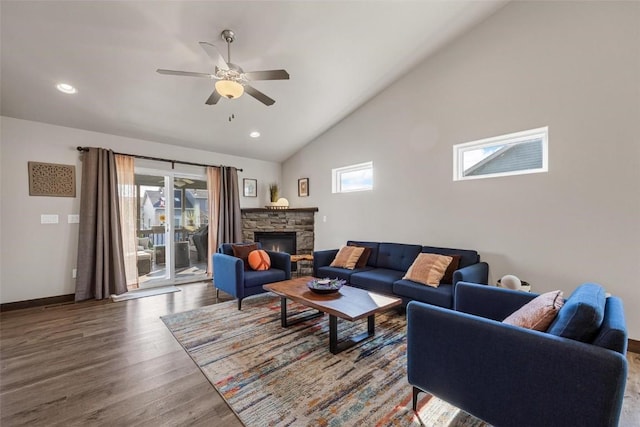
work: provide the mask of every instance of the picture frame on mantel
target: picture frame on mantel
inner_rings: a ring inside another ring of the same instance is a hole
[[[309,195],[309,178],[302,178],[298,180],[298,196],[301,197],[308,197]]]
[[[257,179],[253,179],[245,178],[243,180],[243,196],[246,197],[257,197]]]

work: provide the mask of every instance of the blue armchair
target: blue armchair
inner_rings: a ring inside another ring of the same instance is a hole
[[[218,252],[213,254],[213,285],[216,290],[216,298],[219,294],[220,289],[238,299],[238,310],[241,310],[242,299],[249,296],[265,292],[262,287],[262,285],[279,281],[287,280],[291,278],[291,270],[290,255],[283,252],[266,251],[270,258],[271,264],[271,269],[262,271],[245,270],[243,260],[233,256],[232,244],[226,243],[218,247]],[[261,245],[258,241],[257,246],[261,249]]]
[[[408,381],[413,387],[413,406],[415,411],[418,395],[422,390],[428,392],[495,426],[589,426],[600,427],[617,425],[621,410],[627,372],[626,348],[627,332],[621,299],[612,296],[605,299],[602,288],[594,284],[582,285],[566,300],[557,317],[545,333],[500,323],[503,319],[537,295],[500,288],[461,282],[457,284],[454,311],[414,301],[407,306],[407,345]],[[593,295],[580,299],[599,287],[601,306],[601,325],[581,341],[565,337],[566,326],[557,323],[574,321],[578,312]]]

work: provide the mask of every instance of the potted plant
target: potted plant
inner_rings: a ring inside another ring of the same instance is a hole
[[[271,202],[273,203],[277,202],[279,197],[279,192],[278,185],[277,183],[273,183],[269,185],[270,197]]]

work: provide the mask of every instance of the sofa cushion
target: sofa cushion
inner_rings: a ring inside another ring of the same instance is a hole
[[[556,317],[558,312],[564,304],[563,294],[561,290],[556,290],[539,295],[503,320],[504,323],[538,331],[546,331]]]
[[[450,256],[455,255],[460,255],[460,260],[458,268],[463,268],[473,264],[479,263],[480,259],[477,251],[471,250],[459,249],[445,248],[439,247],[423,246],[421,252],[428,253],[433,253],[437,254]]]
[[[270,268],[271,264],[270,258],[266,251],[262,250],[254,250],[249,253],[248,258],[248,262],[251,269],[258,271],[267,270]]]
[[[345,268],[350,270],[354,269],[360,257],[364,251],[364,247],[348,246],[343,246],[339,250],[334,259],[330,265],[332,267],[336,267]]]
[[[371,256],[371,248],[367,247],[359,246],[353,243],[354,242],[350,242],[349,241],[348,246],[354,246],[361,247],[365,250],[362,253],[355,266],[355,268],[362,268],[366,266],[370,256]]]
[[[368,271],[373,269],[372,267],[356,268],[351,270],[336,267],[324,266],[322,267],[318,267],[316,275],[320,278],[336,278],[345,280],[349,281],[352,274],[360,272]]]
[[[389,269],[406,272],[421,251],[422,246],[416,245],[392,243],[380,243],[378,253],[376,266],[379,268]]]
[[[355,241],[347,241],[347,245],[363,247],[371,249],[369,257],[367,261],[366,265],[370,267],[376,267],[377,259],[378,255],[379,243],[377,242]]]
[[[408,280],[399,280],[393,283],[393,293],[398,296],[446,308],[453,308],[453,285],[449,284],[442,284],[436,288],[424,285]]]
[[[368,290],[385,294],[393,294],[393,283],[398,280],[403,276],[403,272],[391,269],[377,268],[370,270],[352,274],[349,279],[349,284],[353,286]]]
[[[461,256],[462,255],[449,255],[452,259],[447,268],[440,282],[441,283],[453,284],[453,274],[458,268]]]
[[[150,238],[148,237],[141,237],[143,238],[138,238],[137,237],[139,250],[149,249],[150,247]]]
[[[265,284],[285,280],[286,276],[285,271],[278,269],[272,269],[261,271],[257,271],[251,270],[244,272],[244,288],[252,288],[257,286],[261,286]]]
[[[596,336],[603,321],[606,299],[604,290],[600,285],[592,283],[585,283],[577,288],[565,302],[564,306],[560,310],[556,318],[547,330],[548,333],[559,336],[585,342],[591,342]]]
[[[239,258],[243,260],[245,270],[249,270],[248,255],[253,251],[259,249],[256,243],[251,243],[249,244],[233,244],[231,247],[233,252],[233,256]]]
[[[452,260],[452,257],[441,255],[426,253],[420,253],[416,258],[402,279],[411,280],[426,285],[436,287],[438,286]]]
[[[222,243],[218,248],[217,252],[232,256],[234,256],[232,246],[234,245],[238,245],[247,244],[245,243]],[[262,246],[260,242],[256,242],[254,243],[258,246],[257,249],[262,249]]]

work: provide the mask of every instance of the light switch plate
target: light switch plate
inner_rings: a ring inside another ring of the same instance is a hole
[[[68,223],[71,224],[75,223],[79,223],[79,215],[77,214],[69,214],[68,217]]]
[[[59,221],[59,216],[54,214],[42,214],[41,217],[41,224],[57,224]]]

